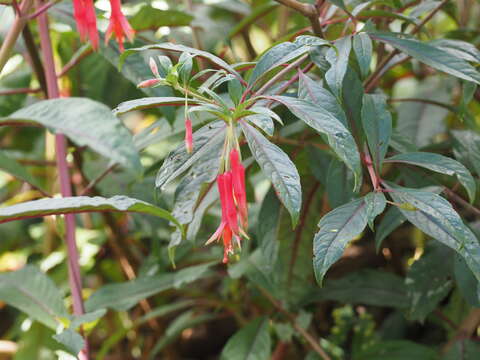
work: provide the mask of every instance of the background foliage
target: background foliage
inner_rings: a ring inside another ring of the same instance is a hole
[[[294,1],[244,0],[129,1],[122,4],[137,37],[122,54],[114,42],[102,43],[96,53],[77,37],[70,1],[64,0],[48,9],[55,64],[62,99],[45,100],[44,58],[37,46],[41,32],[35,19],[29,20],[0,76],[0,359],[72,359],[87,347],[91,359],[444,359],[473,359],[480,356],[480,279],[479,208],[480,142],[479,3],[475,1]],[[203,246],[220,222],[221,211],[214,179],[223,169],[221,158],[226,135],[239,140],[246,172],[249,213],[248,236],[226,265],[221,262],[223,251],[219,245]],[[84,314],[70,311],[76,298],[68,279],[72,258],[68,241],[68,225],[61,214],[75,214]],[[64,134],[68,139],[68,166],[74,197],[61,197],[54,134]],[[0,39],[5,40],[14,19],[12,2],[0,6]],[[193,123],[193,153],[186,152],[184,141],[184,122],[186,113]],[[96,1],[100,28],[106,27],[105,1]],[[138,83],[156,77],[159,86],[136,88]],[[150,70],[152,57],[160,71],[157,78]]]

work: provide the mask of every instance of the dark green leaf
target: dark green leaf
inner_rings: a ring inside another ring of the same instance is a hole
[[[235,78],[234,78],[228,81],[228,92],[230,97],[232,101],[235,105],[238,105],[241,99],[243,91],[244,90],[239,80]]]
[[[79,196],[77,197],[53,198],[48,198],[21,203],[6,207],[0,208],[0,223],[26,218],[39,217],[50,215],[66,214],[87,212],[108,211],[133,212],[151,215],[163,218],[173,223],[181,229],[181,224],[167,211],[146,202],[124,196],[115,196],[111,198],[95,197]]]
[[[353,173],[349,170],[345,164],[336,158],[332,158],[328,167],[326,178],[326,192],[328,196],[329,203],[331,208],[335,208],[351,201],[354,197],[353,187],[355,183]]]
[[[278,236],[280,228],[280,217],[282,208],[273,188],[270,188],[262,203],[259,214],[259,220],[257,224],[257,231],[256,233],[265,263],[266,267],[272,270],[277,260],[278,252]]]
[[[254,320],[239,330],[236,334],[231,337],[225,346],[220,357],[223,360],[266,360],[270,359],[271,349],[271,341],[269,331],[268,318],[261,317]]]
[[[27,172],[24,167],[15,160],[11,158],[6,156],[3,152],[0,152],[0,169],[19,179],[24,181],[28,183],[43,192],[43,188],[34,176]]]
[[[324,287],[318,291],[318,294],[314,295],[315,299],[320,301],[331,300],[349,304],[363,304],[375,306],[382,306],[398,308],[405,308],[409,305],[406,290],[402,278],[390,273],[369,269],[362,270],[353,272],[339,279],[327,281]]]
[[[188,26],[193,19],[193,16],[180,11],[171,9],[167,10],[161,10],[145,4],[133,17],[129,18],[129,22],[136,31],[147,30],[155,30],[162,26]]]
[[[64,98],[41,101],[17,111],[7,117],[0,120],[0,127],[2,122],[15,123],[37,123],[49,128],[52,132],[64,134],[75,143],[80,146],[88,146],[102,155],[138,173],[142,173],[142,166],[130,133],[117,118],[113,115],[108,107],[98,102],[85,98]]]
[[[414,210],[399,207],[399,209],[410,222],[427,234],[458,252],[466,261],[476,278],[480,280],[480,245],[475,236],[469,228],[465,226],[457,212],[456,213],[449,202],[435,193],[413,189],[396,187],[389,193],[395,202],[408,204],[414,207]]]
[[[66,349],[72,354],[76,356],[82,350],[85,345],[85,342],[81,335],[74,331],[70,329],[64,329],[61,333],[54,335],[53,338],[60,343],[65,346]]]
[[[469,130],[455,130],[451,132],[455,141],[454,146],[455,156],[460,159],[465,160],[466,165],[468,163],[475,172],[480,175],[480,135],[473,131]]]
[[[252,153],[260,166],[263,172],[271,181],[280,200],[290,213],[294,227],[297,223],[301,207],[302,200],[300,178],[297,170],[295,166],[285,153],[278,147],[269,141],[259,132],[245,122],[240,123]]]
[[[353,48],[359,65],[362,78],[365,78],[368,74],[370,70],[370,65],[372,57],[373,46],[370,37],[365,33],[358,33],[353,36]]]
[[[349,57],[351,49],[351,36],[347,36],[342,38],[335,41],[335,46],[329,49],[326,54],[326,60],[329,62],[330,66],[329,70],[325,74],[325,78],[328,85],[331,90],[339,100],[342,98],[342,88],[343,80],[347,70]]]
[[[341,257],[348,242],[352,240],[362,233],[367,224],[368,217],[366,205],[364,198],[353,200],[353,201],[337,208],[326,214],[320,221],[318,225],[321,229],[315,234],[314,241],[314,260],[314,269],[317,282],[321,284],[325,274],[332,264]]]
[[[367,348],[366,350],[355,356],[355,360],[403,360],[407,359],[424,360],[436,360],[438,357],[436,351],[424,345],[420,345],[410,341],[402,340],[394,340],[381,342]]]
[[[476,184],[474,179],[468,170],[462,164],[455,160],[438,154],[425,152],[416,152],[412,153],[407,153],[396,155],[385,160],[389,162],[405,163],[420,166],[439,173],[457,177],[459,181],[465,188],[469,196],[470,202],[473,202],[475,198],[476,188]]]
[[[340,158],[355,175],[355,186],[354,190],[358,190],[361,184],[362,173],[362,169],[360,161],[360,156],[354,139],[347,129],[335,115],[331,113],[319,104],[315,104],[305,100],[284,96],[275,96],[271,98],[285,105],[293,114],[320,133],[326,134],[330,145]]]
[[[390,112],[388,111],[385,97],[381,95],[365,94],[363,98],[362,115],[362,123],[363,127],[374,166],[379,174],[382,168],[382,163],[388,148],[392,131],[392,120]]]
[[[425,252],[420,259],[414,262],[408,271],[405,281],[409,302],[408,315],[410,319],[423,322],[428,314],[431,313],[449,292],[453,286],[453,282],[449,278],[451,274],[451,265],[452,255],[451,250],[447,247],[437,243],[439,245],[427,247]]]
[[[473,340],[467,339],[458,339],[453,345],[444,357],[442,357],[442,360],[472,360],[477,358],[480,353],[480,345]]]
[[[448,39],[437,39],[428,43],[437,48],[447,52],[456,57],[470,62],[479,63],[480,61],[480,51],[471,43],[465,41]]]
[[[369,227],[373,230],[374,228],[374,222],[375,218],[379,215],[385,210],[386,204],[386,199],[383,193],[379,192],[372,192],[367,194],[364,198],[366,204],[367,210],[367,214]]]
[[[394,34],[370,33],[369,34],[373,39],[387,43],[401,51],[430,66],[440,71],[444,72],[462,79],[474,82],[480,85],[480,75],[475,68],[465,61],[455,56],[448,52],[426,43],[423,43],[417,40],[411,39],[402,39]]]
[[[388,209],[382,219],[375,233],[375,243],[377,252],[380,250],[383,240],[389,235],[397,228],[404,223],[406,219],[398,209],[398,208],[393,206]]]
[[[185,144],[182,143],[178,148],[170,153],[163,163],[157,174],[155,185],[162,189],[170,182],[189,168],[200,159],[210,153],[212,149],[216,149],[219,144],[223,143],[225,134],[226,124],[222,121],[217,121],[206,125],[193,134],[193,151],[190,155],[186,149]]]
[[[472,272],[467,265],[464,259],[460,255],[456,254],[454,261],[454,273],[456,282],[459,289],[463,297],[469,305],[476,307],[480,307],[480,288],[479,283]]]
[[[113,284],[108,284],[102,287],[92,294],[85,304],[87,311],[92,311],[105,308],[110,308],[118,310],[127,310],[132,307],[141,300],[163,291],[173,288],[179,288],[183,285],[194,281],[201,278],[206,274],[208,269],[214,263],[209,263],[190,267],[171,273],[165,273],[153,276],[144,276],[128,282]]]
[[[68,319],[69,315],[63,303],[63,296],[51,279],[37,268],[30,265],[28,265],[19,270],[0,274],[0,300],[1,300],[25,313],[29,316],[50,328],[55,330],[60,323],[60,319]]]
[[[329,112],[335,116],[345,127],[348,127],[348,124],[346,116],[340,104],[336,98],[329,91],[324,88],[317,82],[311,79],[302,72],[300,72],[299,75],[300,77],[298,93],[298,98],[309,101],[315,104],[319,104]]]

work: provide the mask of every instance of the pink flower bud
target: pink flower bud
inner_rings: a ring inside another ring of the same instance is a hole
[[[137,87],[138,88],[145,88],[154,86],[160,83],[160,80],[158,79],[150,79],[143,81],[138,84]]]
[[[192,125],[191,121],[188,117],[185,121],[185,139],[186,149],[188,153],[192,153],[193,149],[193,144]]]
[[[155,60],[153,59],[155,58],[150,57],[149,61],[149,65],[152,72],[156,77],[160,77],[157,65]]]

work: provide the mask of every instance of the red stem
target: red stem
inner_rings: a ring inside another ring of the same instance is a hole
[[[73,300],[73,308],[74,314],[79,315],[84,314],[84,308],[82,296],[82,290],[78,251],[75,238],[75,216],[72,214],[65,214],[66,238],[67,252],[68,258],[69,282]],[[46,78],[48,94],[48,99],[59,98],[59,92],[51,42],[49,31],[49,25],[46,11],[37,16],[41,47],[44,63],[44,70]],[[63,134],[55,134],[56,160],[60,183],[61,193],[63,197],[67,197],[72,196],[72,191],[69,174],[68,165],[66,158],[67,154],[67,141]],[[79,355],[80,360],[89,360],[88,347],[87,341],[85,347]],[[41,0],[36,0],[37,9],[42,7]]]

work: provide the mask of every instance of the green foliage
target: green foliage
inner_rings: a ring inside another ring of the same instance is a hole
[[[4,25],[0,75],[0,310],[2,343],[14,348],[13,360],[74,359],[89,346],[89,358],[211,358],[252,360],[271,359],[477,359],[480,297],[480,265],[479,220],[480,131],[478,21],[479,4],[441,1],[315,1],[165,1],[146,3],[123,2],[122,9],[137,35],[125,51],[101,31],[96,52],[79,37],[78,13],[68,1],[47,8],[52,26],[29,17],[23,31],[8,0],[0,8]],[[118,17],[114,10],[98,24]],[[29,13],[39,16],[36,2]]]

